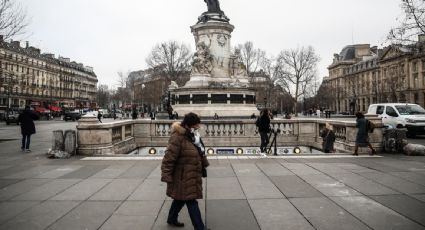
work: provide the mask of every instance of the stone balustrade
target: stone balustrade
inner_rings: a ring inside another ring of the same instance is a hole
[[[166,147],[169,138],[173,121],[169,120],[136,120],[118,121],[111,123],[98,123],[95,117],[81,118],[77,127],[78,133],[78,153],[82,155],[106,155],[125,154],[141,147]],[[355,121],[328,120],[322,119],[302,119],[280,120],[276,119],[271,121],[271,127],[276,130],[280,128],[281,132],[277,137],[277,146],[309,146],[314,148],[321,149],[322,139],[319,134],[321,130],[325,127],[326,122],[332,123],[336,136],[335,147],[338,153],[350,153],[354,151],[355,142],[357,130],[355,126]],[[255,125],[255,120],[206,120],[202,122],[200,132],[207,147],[253,147],[261,145],[258,131]],[[370,135],[370,141],[377,150],[381,150],[383,137],[381,120],[376,117],[368,117],[371,121],[375,123],[377,128]]]

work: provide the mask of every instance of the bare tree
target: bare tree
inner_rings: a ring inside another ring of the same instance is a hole
[[[117,83],[118,87],[113,96],[114,100],[118,101],[119,102],[123,105],[124,105],[129,102],[131,102],[131,89],[129,86],[128,77],[129,73],[126,74],[122,72],[118,72],[118,76]]]
[[[404,15],[398,19],[399,23],[397,27],[391,29],[388,35],[388,40],[397,43],[411,43],[416,41],[417,36],[421,34],[425,34],[425,0],[401,0],[401,6]]]
[[[306,48],[304,47],[282,51],[279,55],[276,61],[275,71],[275,75],[276,83],[278,84],[287,92],[293,97],[294,108],[294,112],[297,117],[297,105],[300,98],[304,96],[307,90],[311,85],[314,82],[315,76],[317,73],[317,64],[320,59],[313,49],[314,48],[310,46]]]
[[[24,34],[25,33],[25,29],[28,25],[28,21],[26,11],[19,5],[13,0],[0,0],[0,35],[3,35],[3,39],[7,39]]]
[[[240,44],[235,47],[237,48],[240,52],[242,60],[246,67],[247,68],[248,76],[252,76],[252,73],[254,73],[259,69],[265,60],[266,62],[267,57],[266,56],[266,52],[258,48],[254,48],[253,42],[249,41],[248,41],[243,44]]]
[[[104,108],[108,106],[110,102],[111,98],[110,92],[108,88],[108,85],[100,84],[99,85],[97,89],[97,102],[99,106],[99,107]]]
[[[178,81],[179,77],[185,74],[190,71],[191,65],[191,61],[192,55],[189,46],[182,43],[178,43],[177,41],[171,41],[167,42],[164,42],[155,46],[149,55],[146,59],[146,63],[152,68],[158,70],[162,70],[164,75],[171,81]],[[157,68],[161,66],[163,68]]]

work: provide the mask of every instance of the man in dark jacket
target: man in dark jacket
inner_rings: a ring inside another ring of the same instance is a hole
[[[18,120],[20,124],[21,128],[22,140],[21,150],[27,152],[31,152],[30,148],[29,150],[30,144],[31,135],[36,133],[34,122],[34,120],[35,120],[39,119],[37,115],[31,111],[29,106],[26,106],[24,112],[19,115]]]
[[[261,140],[261,144],[260,149],[263,154],[265,152],[269,141],[268,136],[269,131],[270,133],[270,115],[268,109],[264,109],[261,113],[260,117],[257,119],[256,124],[257,127],[260,134]]]

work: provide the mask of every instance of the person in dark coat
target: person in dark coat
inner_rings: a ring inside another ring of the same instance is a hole
[[[101,112],[98,112],[98,113],[97,117],[100,123],[102,123],[101,118],[102,120],[102,116]]]
[[[356,115],[357,119],[356,120],[356,127],[358,128],[358,132],[356,137],[356,141],[355,150],[353,155],[358,156],[358,148],[361,147],[369,147],[372,151],[370,155],[372,155],[377,154],[375,150],[369,142],[368,129],[368,121],[365,117],[361,112],[356,113]]]
[[[22,140],[21,150],[26,152],[30,152],[30,145],[31,135],[36,133],[35,124],[34,125],[34,120],[38,120],[38,116],[34,113],[31,111],[29,106],[26,106],[24,112],[19,115],[18,120],[20,124],[21,128]]]
[[[200,118],[194,113],[186,114],[182,122],[177,122],[172,125],[171,134],[163,161],[161,167],[161,181],[166,182],[167,186],[166,194],[173,199],[169,212],[167,220],[167,224],[177,227],[183,227],[185,224],[178,221],[178,215],[182,208],[186,204],[191,220],[195,230],[204,230],[205,227],[201,215],[196,199],[202,199],[203,195],[202,190],[202,177],[206,175],[206,168],[209,164],[205,154],[205,148],[200,137],[198,130],[200,126]]]
[[[260,149],[262,153],[266,152],[266,149],[269,141],[268,134],[270,131],[270,114],[268,110],[269,109],[263,109],[259,118],[257,118],[256,125],[260,134],[261,140],[261,144]]]
[[[332,127],[329,123],[326,123],[326,125],[325,129],[323,129],[320,135],[323,138],[322,147],[324,153],[330,153],[334,152],[334,144],[336,137]]]

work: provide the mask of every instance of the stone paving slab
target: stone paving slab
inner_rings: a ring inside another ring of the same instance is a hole
[[[130,168],[123,173],[117,178],[130,178],[142,179],[147,177],[156,167],[156,164],[155,166],[147,164],[148,165],[135,165]]]
[[[0,203],[0,214],[1,212],[0,219],[0,225],[6,221],[10,219],[24,211],[37,204],[39,204],[39,202],[35,201],[10,201],[6,202]]]
[[[125,165],[111,165],[106,168],[103,169],[98,172],[90,177],[91,178],[97,178],[112,179],[116,178],[122,174],[134,165],[130,164],[127,164]]]
[[[236,177],[227,177],[223,178],[208,178],[207,181],[207,196],[209,200],[218,200],[223,199],[221,200],[231,199],[235,200],[240,199],[246,199],[238,180]]]
[[[245,195],[248,199],[256,199],[277,198],[284,198],[284,196],[274,184],[265,176],[257,176],[247,177],[243,176],[245,177],[240,177],[238,178]]]
[[[259,176],[264,175],[261,171],[255,164],[241,163],[234,163],[236,164],[232,164],[235,174],[239,177],[246,177]]]
[[[371,196],[371,198],[383,205],[395,211],[424,226],[425,226],[425,203],[413,198],[409,197],[405,195],[390,195],[388,196]]]
[[[412,229],[425,229],[424,227],[410,220],[390,209],[366,197],[362,196],[356,197],[331,197],[331,199],[355,216],[372,228],[377,230],[398,229],[408,230]]]
[[[81,180],[78,179],[57,179],[59,180],[54,180],[48,183],[29,191],[29,192],[20,195],[12,199],[15,200],[32,200],[41,201],[46,200],[52,197],[68,188],[77,183]]]
[[[21,194],[29,191],[42,185],[47,183],[52,180],[46,179],[27,179],[11,185],[5,187],[0,190],[0,200],[7,200]]]
[[[47,229],[52,230],[95,230],[100,228],[103,224],[113,213],[119,205],[119,202],[107,202],[87,201],[89,202],[84,202],[70,212],[68,213]]]
[[[3,177],[5,179],[22,179],[35,178],[40,174],[42,174],[51,170],[53,170],[57,167],[55,166],[36,166],[38,167],[31,168],[24,171],[20,172],[10,175]]]
[[[249,203],[258,223],[262,229],[273,230],[312,230],[314,229],[308,221],[298,211],[288,200],[284,199],[263,199],[259,200],[249,200]]]
[[[213,229],[232,230],[230,229],[256,230],[260,229],[258,224],[253,213],[252,212],[247,200],[208,200],[207,213],[207,224],[209,228]]]
[[[425,192],[425,186],[422,186],[408,181],[391,175],[380,172],[376,172],[378,173],[360,173],[360,175],[379,183],[384,185],[397,191],[408,194],[424,194]]]
[[[113,215],[104,223],[100,229],[101,230],[126,230],[145,229],[151,229],[156,219],[151,216],[125,216]]]
[[[289,198],[314,197],[320,197],[325,196],[312,186],[297,176],[293,175],[295,176],[279,176],[269,177],[272,181],[285,196]]]
[[[331,177],[324,175],[313,174],[311,175],[304,175],[300,176],[301,178],[325,195],[328,196],[351,196],[360,195],[360,193],[345,185],[345,184],[331,178]]]
[[[45,229],[68,212],[79,204],[79,202],[73,201],[46,201],[18,215],[14,218],[2,225],[0,227],[1,230],[10,230],[14,229],[19,230],[41,230]]]
[[[391,172],[390,174],[406,180],[410,181],[410,182],[424,186],[425,186],[425,175],[417,172]]]
[[[332,177],[348,186],[365,195],[383,195],[398,194],[400,193],[389,188],[371,180],[369,180],[361,176],[354,173],[349,173],[347,174],[332,174]]]
[[[215,178],[232,177],[236,177],[236,175],[231,165],[229,164],[225,165],[210,165],[208,168],[208,177],[211,178]]]
[[[153,220],[154,219],[155,219],[159,212],[161,208],[164,204],[164,200],[160,200],[156,201],[127,201],[123,202],[119,208],[118,208],[114,214],[114,215],[127,216],[151,216]]]
[[[149,201],[156,200],[164,200],[166,197],[166,183],[162,182],[158,179],[145,179],[130,196],[127,200]]]
[[[301,163],[282,163],[283,166],[291,171],[295,174],[300,176],[301,175],[313,175],[322,174],[321,172],[305,164]]]
[[[361,230],[371,229],[363,223],[358,219],[342,208],[337,205],[333,202],[327,198],[323,197],[324,198],[293,198],[289,200],[316,229],[321,230],[354,230],[352,229]]]
[[[425,194],[421,194],[423,195],[410,195],[413,197],[423,202],[425,202]]]
[[[61,177],[67,174],[80,169],[83,166],[79,165],[70,165],[68,166],[67,165],[51,170],[42,174],[40,174],[34,177],[35,178],[43,178],[52,179]]]
[[[271,163],[261,163],[261,162],[256,164],[258,168],[260,168],[263,173],[270,177],[271,176],[282,176],[295,175],[291,171],[287,169],[280,164],[275,162]]]
[[[110,179],[87,179],[78,183],[52,198],[50,199],[53,200],[68,200],[81,201],[86,200],[91,196],[102,188],[112,180]]]
[[[133,192],[142,182],[142,180],[136,179],[118,179],[114,180],[92,196],[91,196],[89,200],[108,201],[122,201],[127,199]]]
[[[22,179],[0,179],[0,189],[1,189],[10,185],[18,183],[20,181],[22,181]]]
[[[102,165],[90,165],[88,166],[84,166],[77,170],[60,177],[58,178],[65,179],[86,179],[94,174],[95,174],[100,171],[107,167],[108,166]]]

